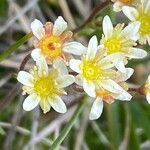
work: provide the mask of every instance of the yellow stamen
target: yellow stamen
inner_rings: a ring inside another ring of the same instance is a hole
[[[92,59],[90,60],[86,60],[86,58],[83,58],[82,64],[80,66],[81,69],[84,77],[85,78],[88,80],[96,80],[100,78],[101,78],[102,72],[101,74],[102,71],[100,67],[97,63],[96,60]]]
[[[141,24],[140,29],[140,34],[143,35],[150,34],[150,13],[144,13],[142,10],[139,14],[138,21],[140,21]]]
[[[111,38],[107,40],[104,44],[104,45],[108,50],[108,54],[110,54],[115,53],[120,51],[122,47],[121,39],[117,38]]]
[[[60,37],[52,36],[48,36],[50,37],[45,37],[39,41],[39,47],[42,51],[42,53],[46,56],[51,59],[54,59],[58,57],[59,56],[61,56],[62,52],[62,45]]]
[[[62,92],[62,90],[57,88],[56,78],[57,76],[57,72],[53,71],[52,72],[51,70],[47,76],[43,76],[38,78],[37,79],[34,84],[34,89],[37,94],[41,97],[45,98],[53,96],[53,94],[61,94]]]

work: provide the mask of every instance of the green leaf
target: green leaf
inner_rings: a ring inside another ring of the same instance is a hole
[[[22,45],[26,42],[28,41],[28,38],[29,40],[32,36],[33,35],[31,31],[30,33],[29,33],[23,37],[18,41],[14,44],[9,47],[8,49],[4,50],[4,52],[0,54],[0,61],[2,61],[8,57],[14,52]]]
[[[50,150],[56,150],[57,147],[58,149],[58,147],[63,141],[68,134],[78,118],[82,111],[84,106],[84,103],[80,103],[82,104],[79,104],[77,108],[72,116],[72,117],[66,125],[61,133],[58,137],[54,142],[51,147]]]

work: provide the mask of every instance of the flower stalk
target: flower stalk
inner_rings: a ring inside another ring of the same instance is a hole
[[[85,104],[85,102],[81,103],[80,103],[72,116],[72,117],[66,125],[62,132],[61,133],[58,137],[54,142],[51,147],[50,150],[55,150],[63,141],[70,131],[73,126],[77,120],[83,109]]]

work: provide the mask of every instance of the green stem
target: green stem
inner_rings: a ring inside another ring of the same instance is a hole
[[[56,149],[63,141],[70,131],[73,126],[77,120],[82,111],[84,106],[84,102],[80,104],[79,104],[77,108],[72,116],[72,117],[66,125],[65,127],[58,137],[54,142],[51,147],[50,150],[56,150]]]
[[[28,38],[29,40],[32,36],[33,35],[31,31],[30,33],[29,33],[23,37],[18,41],[9,47],[8,49],[4,50],[4,52],[0,54],[0,61],[2,61],[8,57],[14,52],[22,45],[26,42],[28,41]]]

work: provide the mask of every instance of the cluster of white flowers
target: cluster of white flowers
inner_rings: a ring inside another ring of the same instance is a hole
[[[44,25],[37,19],[31,23],[31,28],[33,33],[36,38],[34,42],[35,49],[32,51],[31,55],[36,64],[30,72],[20,71],[17,78],[23,85],[23,94],[30,94],[25,100],[22,107],[27,111],[34,109],[39,103],[44,113],[48,112],[51,107],[60,113],[65,113],[67,109],[60,96],[63,94],[67,94],[64,89],[66,87],[75,82],[77,85],[81,86],[86,93],[94,100],[89,117],[91,120],[99,118],[103,109],[103,101],[110,104],[116,100],[130,101],[132,97],[128,92],[128,84],[125,82],[130,78],[134,71],[132,68],[126,68],[125,66],[129,60],[134,58],[138,59],[146,56],[147,52],[142,49],[136,47],[138,40],[142,44],[146,43],[147,40],[150,45],[150,10],[150,1],[147,0],[147,3],[141,3],[142,6],[137,9],[129,6],[134,0],[116,0],[114,6],[115,10],[120,10],[122,9],[124,13],[132,22],[126,26],[123,24],[117,24],[114,28],[108,15],[103,18],[103,32],[102,39],[98,42],[96,35],[91,38],[87,47],[78,42],[74,41],[71,42],[72,34],[71,30],[66,32],[67,24],[60,15],[54,23],[48,22]],[[67,68],[69,67],[78,74],[76,76],[70,75]],[[73,55],[78,55],[82,59],[75,59]],[[149,100],[150,102],[150,94],[148,94]],[[123,5],[128,4],[128,7]]]

